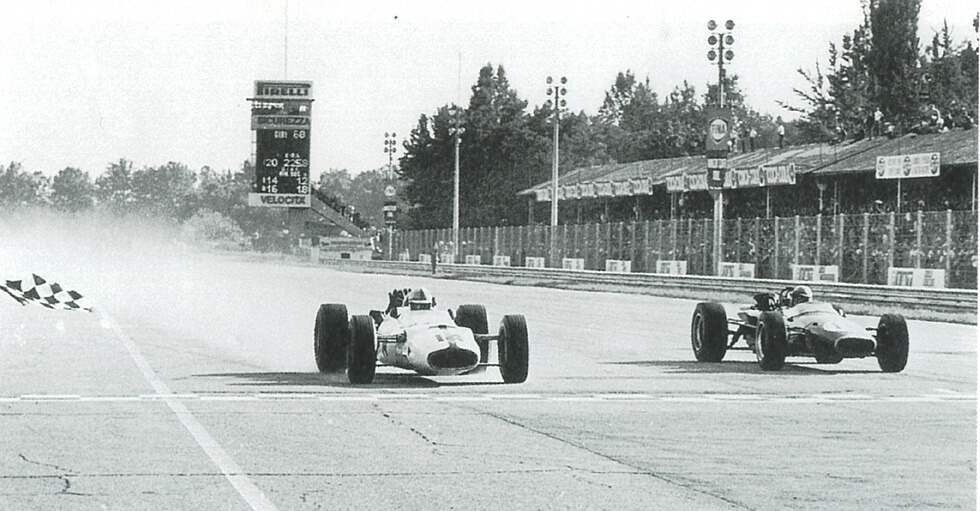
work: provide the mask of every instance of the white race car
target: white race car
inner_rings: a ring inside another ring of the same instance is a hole
[[[346,370],[350,382],[357,384],[372,383],[378,366],[392,366],[415,371],[423,375],[456,375],[479,371],[488,366],[498,366],[504,383],[521,383],[526,380],[528,371],[528,337],[524,315],[507,315],[503,317],[497,335],[489,335],[486,310],[483,305],[460,305],[456,312],[434,310],[435,300],[425,288],[414,289],[398,289],[389,293],[389,304],[385,312],[373,311],[368,315],[349,316],[345,304],[322,304],[317,313],[314,332],[314,351],[319,372],[334,373]],[[489,342],[497,342],[498,364],[489,363]]]

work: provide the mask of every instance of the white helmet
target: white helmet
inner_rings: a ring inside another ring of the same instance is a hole
[[[796,305],[800,303],[810,302],[813,297],[813,293],[810,287],[805,285],[799,285],[793,289],[791,293],[792,305]]]
[[[436,300],[426,288],[418,288],[411,291],[406,297],[405,304],[410,307],[410,310],[429,310],[436,304]]]

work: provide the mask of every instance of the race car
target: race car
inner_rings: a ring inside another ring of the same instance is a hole
[[[481,371],[490,366],[497,366],[505,383],[523,383],[528,375],[528,335],[524,315],[504,315],[496,335],[489,335],[486,309],[483,305],[469,304],[459,306],[454,315],[451,310],[441,311],[435,310],[436,300],[425,288],[413,289],[397,289],[389,293],[389,304],[385,311],[372,310],[368,315],[349,316],[345,305],[332,303],[322,304],[317,313],[314,331],[314,353],[319,372],[336,373],[346,370],[349,381],[356,384],[372,383],[378,366],[392,366],[415,371],[422,375],[457,375]],[[491,341],[497,344],[497,363],[491,364],[489,358]]]
[[[875,356],[883,372],[901,372],[907,364],[909,348],[909,336],[905,318],[898,314],[884,314],[876,327],[864,327],[845,317],[842,309],[829,303],[812,301],[812,290],[807,286],[789,286],[778,292],[765,292],[754,295],[755,304],[743,306],[738,313],[738,318],[728,318],[725,308],[717,302],[701,302],[696,305],[691,326],[691,341],[696,360],[704,362],[720,362],[728,349],[733,349],[738,341],[744,338],[750,349],[755,352],[758,363],[763,371],[776,371],[782,369],[787,356],[813,356],[818,363],[836,364],[847,358],[859,358]]]

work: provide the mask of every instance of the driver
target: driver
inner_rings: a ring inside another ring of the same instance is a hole
[[[404,289],[395,289],[389,293],[389,302],[387,307],[385,313],[393,317],[397,317],[397,308],[405,306],[406,296],[410,295],[411,289],[406,288]]]
[[[813,293],[811,287],[804,285],[794,287],[790,294],[791,298],[791,306],[795,306],[801,304],[811,302],[813,298]]]
[[[428,290],[423,287],[415,289],[408,293],[405,299],[405,306],[408,306],[412,311],[423,310],[430,310],[437,304],[435,299]]]

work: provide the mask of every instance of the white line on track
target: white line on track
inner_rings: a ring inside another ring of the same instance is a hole
[[[753,404],[761,402],[805,404],[824,403],[870,402],[879,403],[916,402],[977,402],[977,395],[951,392],[950,393],[910,395],[901,396],[856,394],[779,395],[745,394],[676,394],[652,395],[647,393],[585,394],[555,394],[551,395],[531,394],[323,394],[292,395],[288,394],[184,394],[121,396],[24,395],[0,398],[3,403],[23,402],[46,403],[79,402],[163,402],[197,401],[202,402],[225,401],[313,401],[336,402],[376,402],[381,401],[404,402],[581,402],[600,403],[633,402],[694,403],[738,403]]]
[[[253,510],[275,510],[276,508],[245,474],[237,464],[190,412],[182,401],[193,394],[174,394],[164,382],[160,379],[133,342],[103,308],[99,308],[103,321],[116,335],[133,359],[145,378],[155,391],[156,395],[138,396],[141,398],[163,400],[171,409],[203,450],[218,467],[226,478],[250,506]]]

